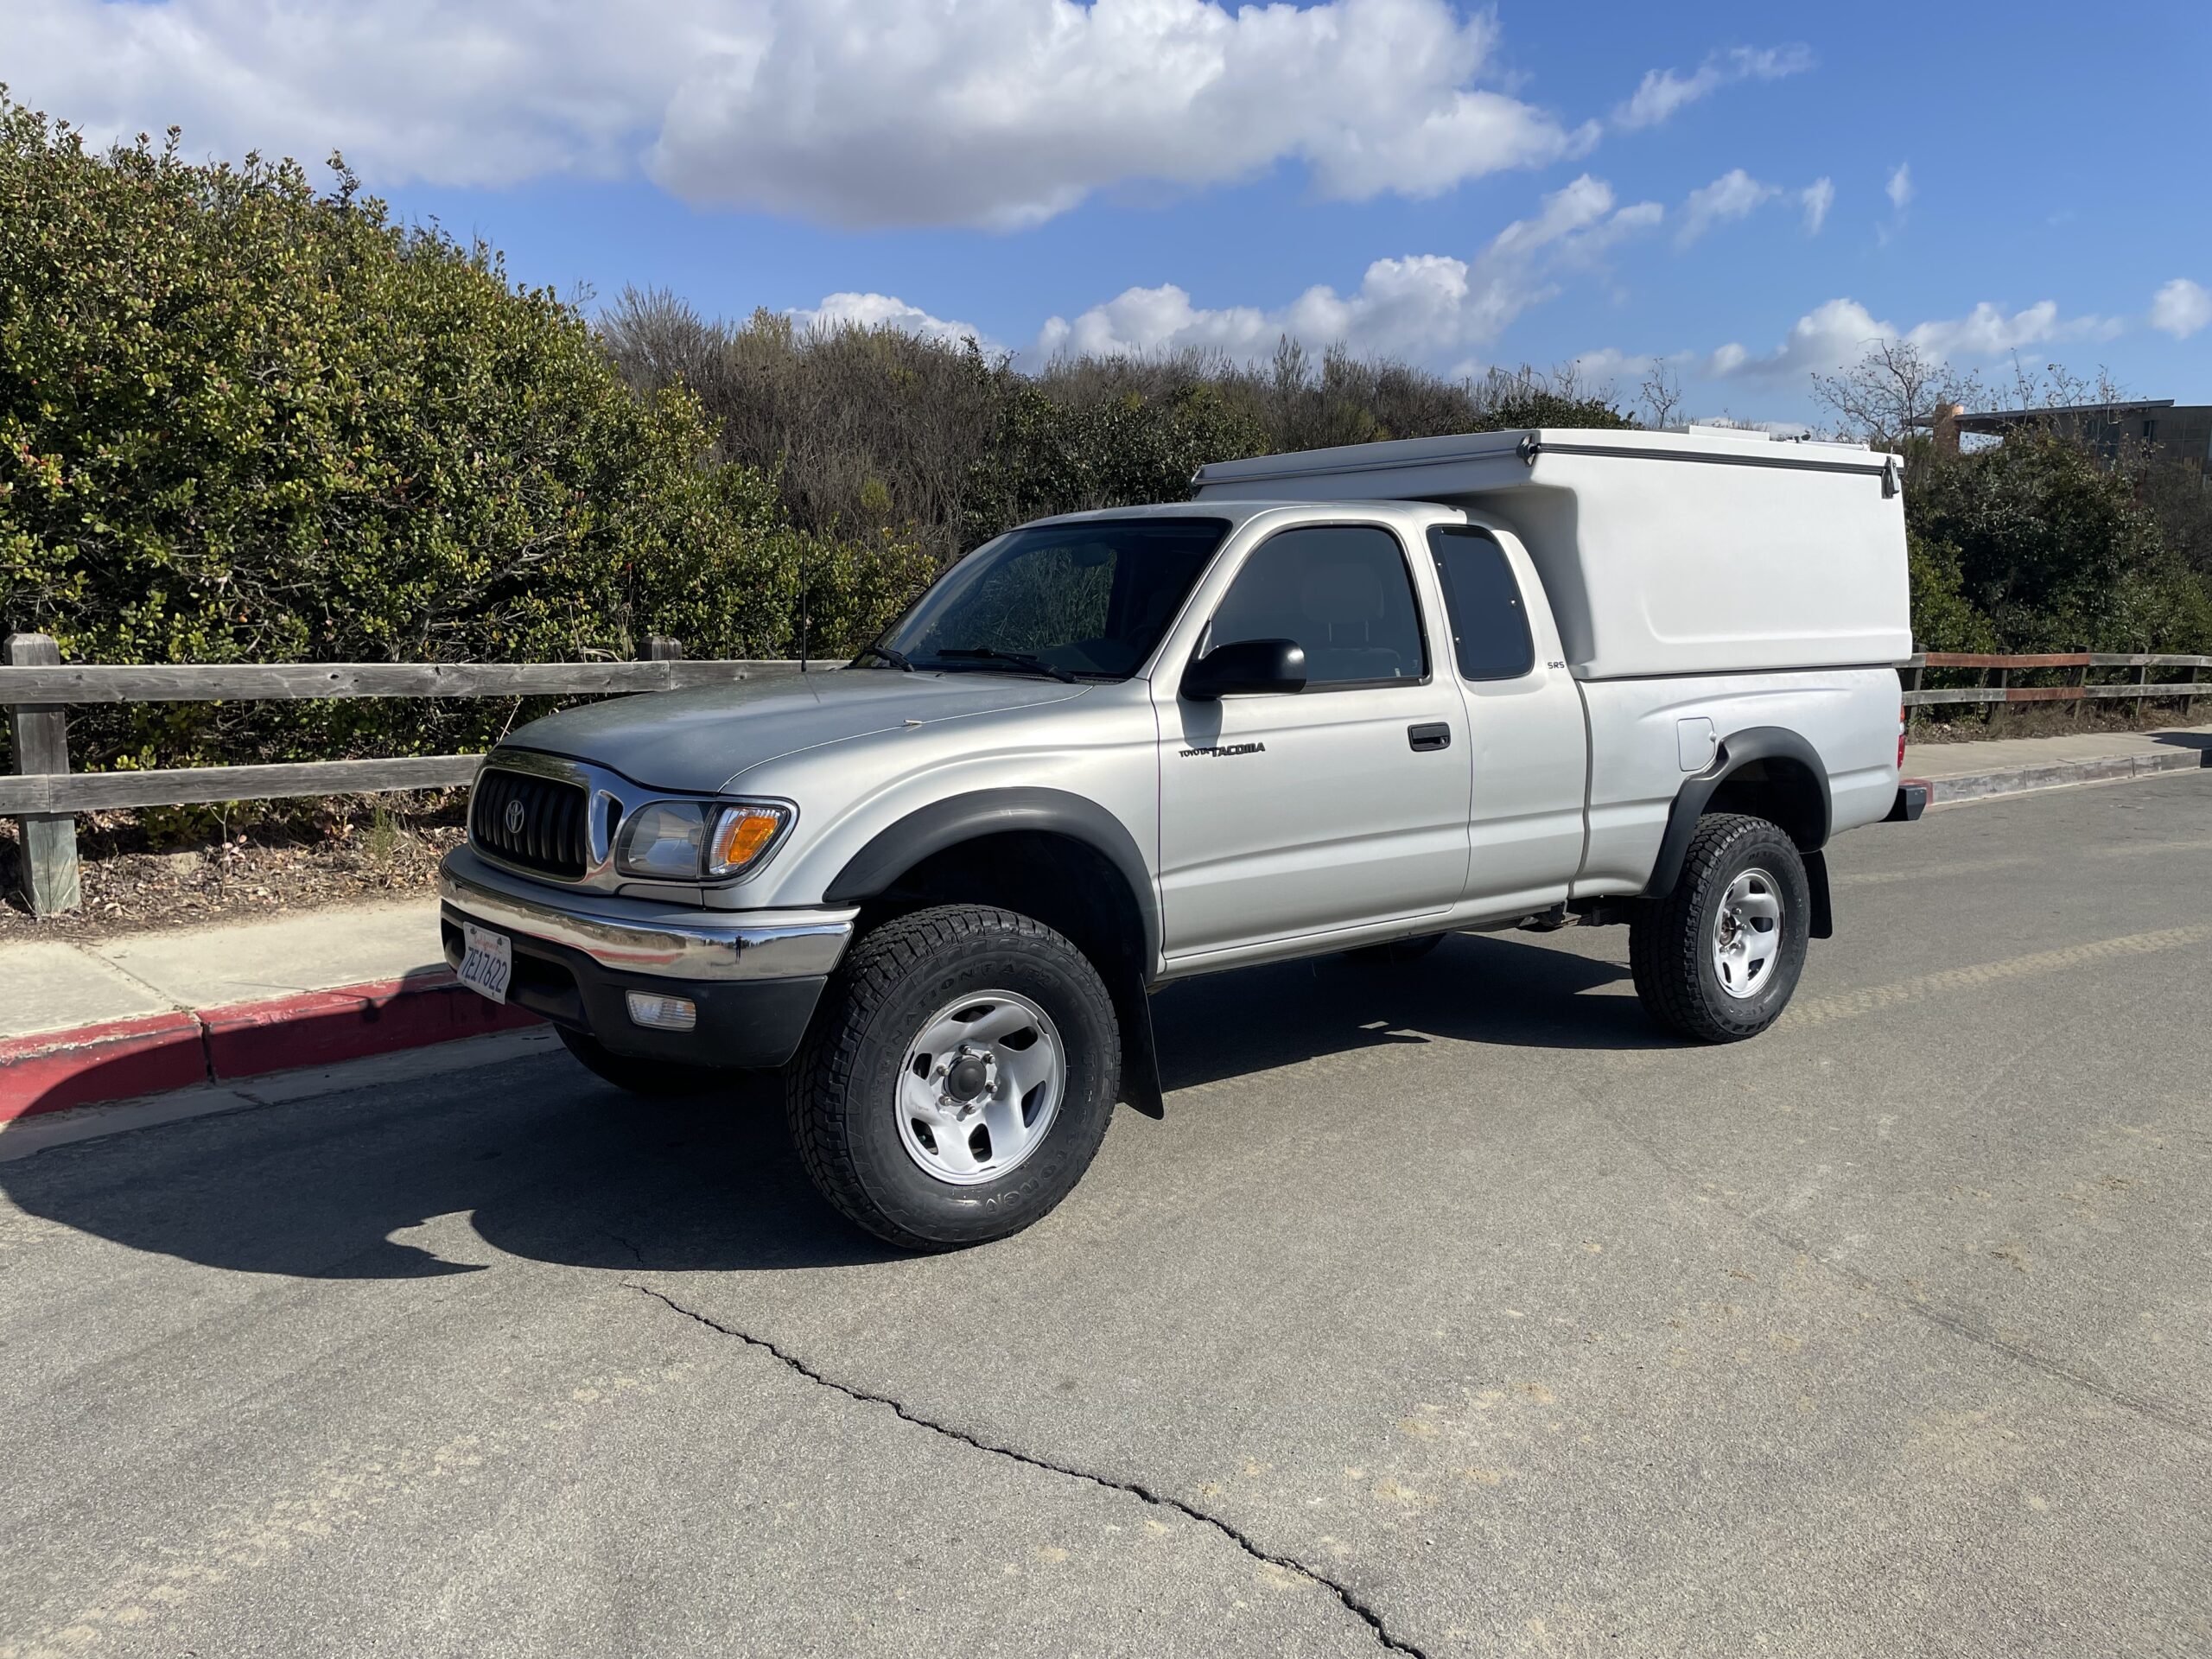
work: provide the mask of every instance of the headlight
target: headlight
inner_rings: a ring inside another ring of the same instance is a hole
[[[631,813],[622,829],[617,849],[617,868],[622,874],[649,879],[692,881],[723,879],[738,874],[762,860],[791,819],[791,808],[771,803],[718,804],[710,802],[664,801],[645,804]]]

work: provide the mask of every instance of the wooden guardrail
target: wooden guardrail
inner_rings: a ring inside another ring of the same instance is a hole
[[[2185,716],[2198,695],[2212,695],[2212,685],[2199,684],[2201,671],[2212,665],[2212,656],[2078,652],[2029,654],[1932,653],[1917,654],[1899,666],[1906,707],[2057,702],[2074,703],[2076,713],[2090,701],[2133,699],[2139,712],[2144,702],[2153,699],[2182,701]],[[1923,684],[1924,670],[1981,670],[1985,683],[1976,686],[1929,688]],[[2061,684],[2020,685],[2012,683],[2014,673],[2065,670],[2069,677]],[[2133,670],[2133,679],[2094,682],[2090,677],[2097,671]],[[2188,670],[2188,679],[2149,679],[2152,670]]]
[[[23,886],[35,914],[73,910],[81,901],[73,814],[89,811],[462,786],[473,782],[481,756],[460,754],[255,766],[72,773],[67,746],[66,705],[164,702],[265,701],[357,697],[460,697],[614,695],[708,686],[800,673],[809,665],[788,660],[685,660],[679,641],[656,637],[645,661],[523,664],[338,664],[162,665],[64,664],[50,635],[9,635],[0,673],[0,704],[10,710],[16,775],[0,775],[0,816],[17,818],[22,835]]]

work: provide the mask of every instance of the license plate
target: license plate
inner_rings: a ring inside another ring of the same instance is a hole
[[[473,924],[463,923],[465,953],[457,975],[461,982],[497,1003],[505,1004],[512,973],[512,942],[506,935]]]

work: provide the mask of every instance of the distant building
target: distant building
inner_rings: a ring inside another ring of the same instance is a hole
[[[2108,465],[2116,464],[2124,454],[2182,461],[2196,467],[2212,486],[2212,405],[2179,405],[2171,398],[2126,400],[2089,404],[1971,412],[1955,404],[1921,423],[1930,426],[1937,450],[1956,454],[1963,434],[2001,438],[2024,428],[2047,426],[2069,435],[2101,454]]]

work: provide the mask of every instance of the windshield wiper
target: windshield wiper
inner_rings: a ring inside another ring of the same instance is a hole
[[[1065,683],[1076,683],[1076,675],[1035,655],[1002,651],[995,648],[979,647],[942,650],[936,654],[940,659],[983,661],[1003,664],[1046,676]]]
[[[877,658],[896,669],[907,673],[916,672],[915,664],[906,655],[893,649],[877,644],[870,644],[861,648],[853,659],[855,664],[871,656]]]

